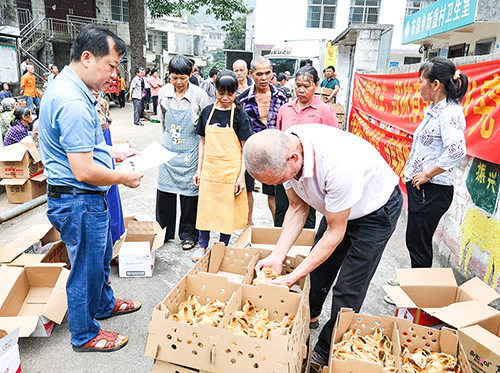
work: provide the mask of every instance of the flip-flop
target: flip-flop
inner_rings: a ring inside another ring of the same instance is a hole
[[[199,248],[193,252],[192,259],[193,262],[196,263],[204,256],[206,252],[203,248]],[[199,259],[194,259],[197,258]]]
[[[400,284],[398,278],[396,277],[397,278],[392,278],[387,280],[387,282],[389,285],[396,286],[400,286]]]
[[[190,240],[185,240],[182,242],[182,246],[183,250],[190,250],[195,247],[195,242],[194,242]]]
[[[386,295],[387,296],[383,296],[385,297],[383,298],[386,303],[393,305],[395,305],[395,303],[390,296]]]

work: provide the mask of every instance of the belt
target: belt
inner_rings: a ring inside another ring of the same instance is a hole
[[[51,198],[60,198],[60,194],[96,194],[100,195],[105,196],[107,195],[107,191],[100,191],[86,190],[73,187],[65,186],[58,186],[48,185],[48,197]]]

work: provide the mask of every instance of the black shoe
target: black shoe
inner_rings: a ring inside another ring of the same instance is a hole
[[[319,328],[319,319],[315,320],[317,321],[312,322],[311,321],[309,325],[310,329],[315,329]]]
[[[318,367],[320,368],[317,370],[321,372],[323,367],[328,365],[328,361],[321,355],[315,351],[313,351],[311,357],[311,363],[315,365],[316,365],[317,369]]]
[[[144,124],[142,123],[135,123],[136,126],[144,126]]]

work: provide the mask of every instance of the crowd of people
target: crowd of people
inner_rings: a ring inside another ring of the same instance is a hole
[[[179,54],[168,62],[168,79],[161,80],[156,69],[137,68],[130,84],[129,99],[134,104],[134,125],[143,125],[145,107],[151,100],[161,123],[163,147],[177,154],[159,167],[156,200],[156,220],[166,231],[165,242],[175,238],[177,221],[182,250],[193,250],[192,261],[197,262],[209,248],[210,232],[218,232],[220,241],[227,245],[234,231],[253,224],[253,193],[256,179],[261,183],[275,226],[282,227],[282,233],[271,255],[257,263],[257,270],[267,265],[281,274],[283,260],[303,228],[318,228],[314,244],[306,259],[291,273],[272,282],[290,287],[309,273],[311,279],[310,304],[312,329],[319,326],[318,319],[328,292],[333,294],[330,318],[323,327],[311,361],[320,366],[327,365],[332,331],[339,309],[346,307],[359,311],[388,241],[395,229],[403,205],[398,177],[373,146],[359,137],[339,129],[335,110],[314,95],[319,86],[333,89],[327,100],[335,102],[340,86],[333,66],[326,67],[322,81],[317,70],[306,62],[295,72],[274,73],[270,61],[263,57],[254,57],[249,66],[242,60],[234,61],[231,70],[211,69],[204,82],[194,61]],[[122,348],[128,341],[126,336],[102,330],[97,320],[138,311],[141,302],[116,298],[108,281],[113,243],[125,232],[118,184],[137,189],[143,175],[132,168],[114,169],[113,158],[124,159],[137,153],[134,149],[120,150],[113,147],[109,127],[113,119],[101,93],[108,81],[117,78],[116,69],[126,49],[124,41],[104,27],[90,25],[83,29],[71,48],[70,64],[59,73],[56,66],[51,67],[52,78],[42,100],[39,121],[40,152],[48,181],[48,218],[60,233],[72,265],[67,284],[69,328],[74,351],[112,351]],[[441,217],[450,206],[453,195],[451,172],[466,154],[464,134],[465,120],[460,104],[468,85],[467,77],[447,59],[438,57],[424,63],[420,70],[420,91],[423,100],[431,102],[416,132],[404,174],[408,196],[408,224],[406,238],[412,267],[430,267],[432,263],[432,237]],[[0,97],[11,127],[6,130],[4,144],[9,145],[28,135],[34,105],[41,106],[33,95],[29,60],[21,83],[28,105],[14,108],[8,85],[4,84]],[[125,92],[125,83],[120,79],[120,89]],[[321,221],[317,225],[316,214],[321,214]],[[180,218],[176,214],[180,202]]]

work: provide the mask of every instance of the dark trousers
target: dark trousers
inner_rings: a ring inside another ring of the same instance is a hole
[[[410,256],[412,268],[430,268],[432,265],[433,254],[432,241],[434,233],[442,216],[449,208],[453,198],[454,190],[453,186],[447,186],[429,183],[422,184],[419,190],[413,186],[411,181],[406,183],[408,198],[408,217],[406,235],[406,243]]]
[[[123,90],[121,90],[119,94],[119,102],[120,108],[126,107],[125,106],[125,91]]]
[[[288,198],[286,194],[286,191],[282,184],[278,184],[275,188],[275,199],[276,207],[274,223],[274,227],[282,227],[286,212],[288,208],[289,204]],[[316,223],[316,210],[310,206],[308,216],[305,223],[304,228],[315,229]]]
[[[143,108],[143,100],[133,98],[134,114],[134,124],[139,125],[140,123],[140,118],[142,118],[144,109]]]
[[[310,273],[311,282],[310,301],[311,317],[317,317],[328,292],[337,277],[336,283],[333,288],[331,313],[330,318],[321,331],[319,338],[314,350],[328,360],[332,333],[338,313],[342,307],[352,308],[355,312],[359,312],[367,292],[368,287],[377,267],[387,243],[395,229],[402,208],[402,198],[400,188],[396,187],[395,191],[386,204],[372,213],[360,218],[348,221],[344,238],[329,258],[318,267]],[[316,242],[321,238],[327,228],[326,219],[323,217],[318,230]]]
[[[159,96],[152,96],[153,108],[154,115],[157,115],[158,97]]]
[[[165,242],[170,239],[174,239],[175,233],[177,205],[177,194],[163,192],[157,189],[156,210],[156,219],[162,228],[167,227]],[[186,196],[180,195],[180,200],[181,214],[179,226],[179,236],[181,240],[189,240],[194,242],[198,242],[198,231],[195,226],[196,222],[198,201],[198,196]]]

